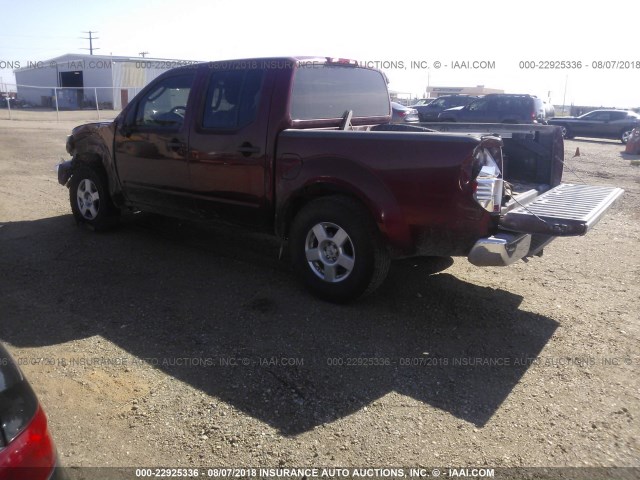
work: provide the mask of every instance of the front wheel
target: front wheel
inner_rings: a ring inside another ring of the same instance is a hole
[[[569,139],[573,138],[573,137],[569,128],[565,126],[562,126],[561,129],[562,135],[564,139]]]
[[[621,132],[620,139],[623,144],[627,144],[628,141],[631,135],[632,131],[630,129],[628,130],[623,130],[625,131]]]
[[[106,176],[90,167],[82,165],[74,169],[70,183],[70,202],[73,214],[77,223],[84,223],[97,231],[106,229],[114,225],[118,211],[112,203],[108,191]]]
[[[315,200],[306,205],[295,218],[290,231],[289,241],[292,265],[298,276],[306,287],[315,295],[325,300],[339,303],[343,303],[373,292],[385,279],[389,269],[390,261],[389,253],[380,240],[377,228],[366,209],[358,202],[347,197],[339,196],[332,196]]]

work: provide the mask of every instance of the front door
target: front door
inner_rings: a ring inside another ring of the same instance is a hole
[[[128,113],[124,125],[119,125],[116,132],[114,149],[117,169],[126,198],[135,205],[165,212],[175,210],[181,213],[185,208],[193,210],[193,203],[189,196],[190,181],[187,161],[188,145],[188,128],[185,113],[189,107],[190,95],[195,75],[195,69],[161,77],[137,100]]]

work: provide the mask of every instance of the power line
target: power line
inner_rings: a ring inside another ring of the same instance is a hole
[[[146,55],[150,53],[147,51],[142,51],[144,52],[139,52],[139,55],[143,58],[145,58]]]
[[[82,33],[88,33],[90,37],[79,37],[86,40],[89,40],[89,45],[91,46],[87,49],[88,48],[81,48],[86,50],[90,50],[90,55],[93,55],[93,51],[99,49],[98,47],[94,48],[92,43],[94,39],[95,40],[100,39],[97,37],[93,37],[93,33],[94,34],[99,32],[86,31]]]

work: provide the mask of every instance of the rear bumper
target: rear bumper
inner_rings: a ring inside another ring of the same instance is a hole
[[[490,237],[478,240],[472,248],[468,256],[469,262],[477,266],[507,266],[512,264],[528,255],[530,251],[532,237],[530,234],[516,233],[509,233],[503,232]]]

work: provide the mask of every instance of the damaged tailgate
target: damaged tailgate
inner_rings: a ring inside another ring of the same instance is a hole
[[[586,234],[602,217],[605,213],[622,195],[625,190],[615,187],[569,184],[561,184],[537,197],[529,203],[519,205],[501,218],[500,225],[502,229],[525,233],[558,236],[576,236]]]

